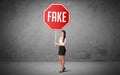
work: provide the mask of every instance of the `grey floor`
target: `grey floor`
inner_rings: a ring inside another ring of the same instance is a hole
[[[118,74],[120,75],[120,63],[118,62],[66,62],[65,67],[66,65],[67,70],[66,68],[66,72],[60,74],[59,72],[59,68],[60,68],[59,62],[0,62],[0,73],[1,73],[0,75],[118,75]]]

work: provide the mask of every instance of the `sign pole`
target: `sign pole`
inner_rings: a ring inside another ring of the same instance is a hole
[[[54,38],[56,42],[56,30],[55,32],[55,38]],[[55,44],[55,46],[56,46],[56,45]]]
[[[56,30],[55,32],[55,41],[56,39]]]

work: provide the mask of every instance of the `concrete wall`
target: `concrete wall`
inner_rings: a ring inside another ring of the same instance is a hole
[[[66,8],[68,8],[71,14],[71,20],[69,24],[65,29],[67,33],[67,40],[66,47],[67,51],[66,56],[66,61],[120,61],[120,9],[120,1],[112,0],[2,0],[4,1],[0,1],[0,61],[58,61],[57,58],[58,47],[54,46],[53,42],[54,40],[54,31],[52,31],[44,24],[43,19],[43,11],[52,3],[60,3],[64,4]],[[57,31],[57,40],[59,36],[59,31]]]

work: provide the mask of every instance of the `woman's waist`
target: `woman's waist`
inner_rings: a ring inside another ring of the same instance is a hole
[[[58,46],[61,47],[66,47],[64,46]]]

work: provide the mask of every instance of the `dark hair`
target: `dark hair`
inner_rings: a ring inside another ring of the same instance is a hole
[[[60,31],[64,33],[63,41],[63,43],[66,37],[66,33],[65,30],[62,30]]]

